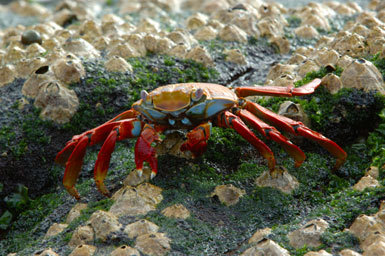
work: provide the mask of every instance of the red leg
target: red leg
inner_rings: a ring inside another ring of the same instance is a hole
[[[195,128],[191,131],[187,133],[187,141],[181,145],[181,151],[185,151],[188,150],[192,152],[193,156],[193,157],[197,157],[203,154],[207,147],[207,142],[211,134],[211,126],[212,126],[210,122],[202,124],[201,124]]]
[[[79,195],[74,186],[75,185],[80,172],[87,146],[90,146],[105,141],[97,160],[95,168],[95,177],[98,188],[104,194],[108,194],[108,192],[104,186],[103,181],[107,171],[111,152],[113,151],[116,139],[111,132],[111,131],[118,128],[119,134],[118,140],[125,138],[139,136],[142,124],[139,120],[132,118],[121,121],[108,122],[94,129],[73,137],[71,141],[67,143],[66,147],[60,152],[58,154],[55,161],[60,164],[65,164],[66,167],[63,179],[63,183],[69,193],[77,199],[80,199]]]
[[[338,169],[346,160],[347,156],[346,152],[339,146],[334,142],[327,138],[321,134],[311,130],[307,127],[301,122],[295,121],[291,119],[277,114],[272,111],[265,108],[255,103],[246,100],[245,108],[252,113],[262,119],[272,123],[277,126],[290,133],[298,136],[302,136],[316,142],[329,151],[333,155],[337,158],[336,163],[333,169]]]
[[[225,111],[218,115],[217,125],[221,127],[231,128],[237,131],[240,135],[254,146],[262,155],[268,162],[268,167],[270,171],[275,171],[275,161],[274,154],[266,144],[255,136],[252,131],[248,128],[240,118],[228,111]]]
[[[129,119],[117,122],[114,122],[115,126],[110,133],[104,142],[102,147],[99,152],[97,160],[95,164],[94,171],[94,177],[97,187],[100,192],[106,196],[109,196],[109,192],[104,184],[104,180],[107,174],[112,153],[114,150],[117,139],[118,141],[128,138],[137,137],[141,131],[142,125],[140,121],[136,119]]]
[[[293,86],[282,87],[276,86],[265,86],[245,87],[241,87],[235,88],[235,92],[238,97],[244,97],[256,95],[275,96],[285,96],[283,97],[299,96],[313,93],[316,88],[321,84],[321,79],[315,79],[309,83],[297,88]]]
[[[135,148],[135,158],[136,168],[140,176],[142,174],[143,164],[144,161],[148,162],[152,170],[151,177],[152,179],[157,173],[157,160],[156,151],[151,144],[160,140],[159,136],[155,128],[147,124],[146,124],[143,129],[136,143]]]
[[[267,124],[261,120],[256,117],[251,113],[245,109],[242,109],[237,112],[238,117],[239,115],[243,121],[249,124],[260,132],[263,136],[276,142],[280,144],[290,155],[295,161],[295,166],[298,167],[302,164],[306,157],[302,150],[294,144],[288,139],[284,136],[274,127]]]
[[[63,179],[63,184],[69,193],[71,195],[77,199],[79,201],[80,197],[75,187],[74,186],[79,175],[81,170],[81,167],[83,163],[83,159],[86,152],[86,148],[89,142],[89,140],[88,136],[84,136],[79,140],[74,149],[71,155],[66,163],[66,167]]]

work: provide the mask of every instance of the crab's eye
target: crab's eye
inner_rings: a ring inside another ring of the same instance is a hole
[[[198,101],[202,98],[203,94],[204,96],[203,89],[200,88],[196,90],[192,92],[192,93],[191,97],[193,101]]]
[[[146,90],[142,90],[141,93],[141,97],[142,101],[146,104],[150,104],[151,102],[151,98],[149,94]]]

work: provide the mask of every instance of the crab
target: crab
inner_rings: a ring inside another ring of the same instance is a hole
[[[185,142],[180,146],[180,151],[190,151],[193,157],[198,157],[205,151],[211,132],[212,125],[220,127],[233,129],[256,148],[262,156],[266,159],[268,168],[272,174],[276,169],[276,162],[273,152],[262,140],[257,137],[247,125],[253,128],[266,138],[274,141],[283,147],[294,160],[296,168],[300,166],[306,158],[302,150],[268,123],[276,126],[286,132],[313,140],[330,152],[337,159],[333,169],[338,169],[346,160],[347,155],[341,147],[331,140],[307,127],[303,123],[277,114],[245,98],[245,97],[255,95],[282,96],[286,97],[310,94],[321,84],[321,79],[315,79],[309,83],[296,88],[292,85],[286,87],[266,86],[241,87],[233,89],[218,84],[202,83],[187,83],[173,84],[162,86],[150,92],[142,90],[140,95],[141,99],[134,103],[131,108],[103,124],[79,135],[75,135],[57,155],[54,161],[66,167],[62,183],[69,193],[79,201],[80,197],[75,187],[83,162],[87,147],[103,142],[94,167],[94,177],[97,188],[103,194],[109,197],[109,192],[104,183],[109,166],[111,156],[117,141],[137,137],[135,148],[135,163],[138,174],[142,175],[143,163],[147,162],[151,169],[151,179],[157,174],[158,169],[156,151],[153,145],[161,141],[160,134],[176,130],[185,131]]]

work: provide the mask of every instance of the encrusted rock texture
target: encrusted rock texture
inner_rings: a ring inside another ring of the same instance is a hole
[[[343,1],[326,2],[241,0],[185,0],[67,1],[13,1],[0,7],[0,255],[272,255],[342,255],[385,255],[385,38],[385,3],[379,0],[351,2]],[[287,152],[266,133],[266,137],[252,129],[273,151],[278,166],[274,172],[269,172],[266,162],[257,149],[233,130],[214,127],[205,152],[200,158],[179,149],[186,139],[186,130],[174,131],[164,135],[156,147],[159,171],[155,179],[147,165],[141,172],[135,170],[134,151],[135,139],[116,142],[105,183],[111,194],[110,199],[97,191],[92,175],[100,146],[88,147],[76,185],[81,197],[78,202],[68,194],[62,184],[64,168],[54,163],[55,156],[73,136],[98,126],[130,108],[144,93],[166,84],[193,82],[217,83],[230,88],[259,85],[289,87],[306,84],[315,78],[321,78],[321,86],[312,94],[300,97],[249,96],[248,100],[255,102],[283,116],[300,122],[338,143],[348,154],[345,164],[335,171],[333,149],[323,147],[323,143],[286,133],[278,123],[272,124],[306,153],[306,159],[299,168]]]

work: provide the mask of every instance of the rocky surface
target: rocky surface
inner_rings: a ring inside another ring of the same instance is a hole
[[[385,250],[384,178],[385,156],[385,53],[385,5],[380,1],[296,3],[296,7],[261,1],[200,0],[146,1],[46,1],[44,6],[37,1],[16,1],[0,6],[0,174],[0,255],[340,255],[383,255]],[[307,157],[301,167],[295,168],[292,159],[278,145],[268,142],[281,168],[269,174],[265,161],[253,147],[232,130],[214,128],[205,154],[197,159],[179,150],[185,134],[171,133],[156,147],[159,158],[159,175],[150,181],[150,170],[146,167],[141,175],[134,170],[133,140],[117,143],[105,183],[113,194],[112,198],[104,198],[96,190],[91,175],[99,147],[88,150],[77,185],[82,198],[77,204],[60,185],[64,169],[53,164],[54,156],[72,136],[101,124],[127,109],[140,97],[140,90],[150,91],[164,84],[196,81],[218,83],[230,87],[260,84],[282,86],[306,83],[317,77],[322,79],[322,86],[313,95],[290,98],[254,97],[250,99],[283,115],[302,122],[340,144],[348,154],[347,162],[338,170],[332,170],[332,157],[317,144],[295,137],[288,137],[303,149]]]

